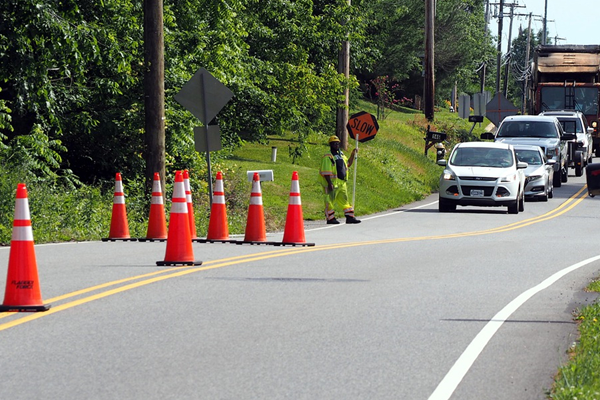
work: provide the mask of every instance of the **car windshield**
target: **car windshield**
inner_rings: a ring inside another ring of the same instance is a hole
[[[538,150],[523,150],[515,149],[516,154],[519,161],[528,163],[530,165],[542,165],[542,159]]]
[[[547,121],[516,121],[506,121],[501,124],[496,137],[525,137],[548,138],[554,138],[559,136],[554,123]]]
[[[450,164],[457,166],[474,166],[500,168],[506,168],[512,166],[514,161],[513,162],[512,152],[507,149],[490,148],[480,147],[472,147],[464,148],[458,147],[453,153],[450,160]]]

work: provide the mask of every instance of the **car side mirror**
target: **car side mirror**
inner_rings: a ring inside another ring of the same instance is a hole
[[[546,162],[547,165],[552,165],[556,164],[556,160],[552,159],[548,159]]]
[[[441,160],[437,160],[437,165],[444,166],[448,165],[447,164],[447,160],[443,159],[439,159]]]
[[[587,127],[587,132],[591,134],[594,132],[594,128],[592,127]]]
[[[486,133],[482,133],[480,136],[482,140],[493,140],[495,139],[495,135],[493,133],[489,132],[484,132]]]
[[[561,136],[561,140],[565,141],[576,140],[577,138],[576,134],[570,133],[565,133]]]
[[[528,167],[528,163],[519,161],[518,163],[517,161],[517,169],[526,169]]]

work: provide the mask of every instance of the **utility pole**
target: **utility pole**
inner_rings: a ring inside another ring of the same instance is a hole
[[[144,61],[145,136],[146,150],[146,189],[151,189],[154,173],[159,172],[161,179],[161,187],[165,188],[165,126],[164,117],[165,113],[164,104],[164,44],[163,21],[163,0],[144,0],[144,48],[145,52]]]
[[[425,21],[425,59],[424,57],[425,69],[424,96],[424,108],[425,116],[429,122],[434,120],[434,100],[435,96],[434,75],[434,29],[435,9],[434,0],[426,0]]]
[[[344,89],[343,90],[344,101],[341,101],[337,109],[336,118],[336,135],[340,140],[340,148],[346,150],[348,143],[347,125],[349,116],[348,114],[349,106],[349,89],[347,84],[349,79],[350,65],[350,42],[346,40],[342,42],[341,48],[338,54],[338,73],[343,74],[346,80]],[[351,7],[351,0],[348,0],[347,4]],[[347,21],[343,21],[344,26]]]
[[[531,26],[532,14],[530,11],[529,15],[528,28],[527,41],[525,61],[524,69],[525,73],[525,77],[523,87],[521,114],[525,114],[525,110],[527,102],[528,96],[527,97],[528,91],[528,85],[529,69],[530,65],[529,60],[530,54],[531,32]]]
[[[545,4],[543,22],[543,28],[542,45],[546,45],[547,39],[547,16],[548,0],[545,0]]]
[[[510,70],[510,61],[512,58],[511,52],[512,42],[512,32],[514,13],[514,8],[519,7],[524,8],[524,6],[520,6],[515,3],[510,4],[506,5],[510,7],[510,15],[509,32],[507,48],[507,57],[505,65],[504,84],[504,88],[503,92],[505,97],[508,97],[508,86]]]
[[[502,44],[502,36],[503,16],[503,12],[504,0],[500,0],[499,4],[498,29],[498,34],[497,57],[497,61],[496,84],[496,93],[500,93],[501,75],[500,77],[501,71],[501,66]]]
[[[484,61],[481,68],[481,77],[480,92],[483,93],[485,89],[486,76],[487,70],[487,61]],[[488,33],[488,27],[490,14],[489,5],[489,0],[486,0],[485,17],[485,30],[484,37],[488,38],[487,37]]]

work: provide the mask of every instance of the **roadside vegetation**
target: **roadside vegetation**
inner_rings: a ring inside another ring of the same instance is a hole
[[[423,198],[437,189],[440,167],[435,164],[435,149],[431,148],[424,154],[426,129],[448,133],[448,150],[456,142],[467,138],[472,125],[446,110],[438,110],[434,124],[428,123],[422,114],[408,108],[397,107],[386,111],[384,119],[379,120],[380,129],[374,139],[359,145],[355,198],[357,216],[366,215],[398,207]],[[283,230],[286,216],[293,171],[298,171],[304,219],[309,220],[324,220],[322,197],[322,189],[317,180],[320,159],[328,150],[327,140],[332,132],[318,132],[308,136],[302,142],[293,134],[269,137],[264,143],[250,142],[225,155],[221,154],[211,165],[213,176],[220,170],[223,174],[230,234],[243,234],[252,184],[247,181],[247,170],[274,170],[274,181],[261,183],[266,225],[270,232]],[[6,245],[10,242],[16,185],[21,182],[26,182],[35,242],[39,243],[67,241],[99,240],[109,234],[115,181],[109,180],[93,185],[82,185],[74,188],[60,181],[39,180],[27,172],[27,164],[11,170],[2,165],[0,171],[5,178],[0,182],[0,243]],[[145,237],[150,201],[142,179],[122,174],[129,227],[132,237]],[[190,169],[196,223],[199,236],[206,235],[210,211],[206,164],[200,168]],[[377,105],[364,101],[356,101],[351,112],[366,111],[376,115]],[[163,191],[168,219],[174,177],[170,176]],[[353,194],[354,167],[351,167],[348,191]],[[272,147],[277,147],[276,161],[272,162]],[[297,149],[300,145],[304,148],[302,155],[298,156]],[[350,138],[348,153],[356,142]]]
[[[580,338],[573,346],[571,350],[571,359],[569,363],[561,367],[555,381],[550,398],[557,400],[589,400],[600,399],[600,304],[597,302],[576,311],[575,317],[579,325]],[[589,285],[588,290],[600,292],[600,280],[596,280]]]

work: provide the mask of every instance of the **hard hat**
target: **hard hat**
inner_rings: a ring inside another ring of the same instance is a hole
[[[340,142],[340,140],[337,136],[333,135],[334,136],[330,136],[330,139],[329,137],[328,143],[336,142]]]

